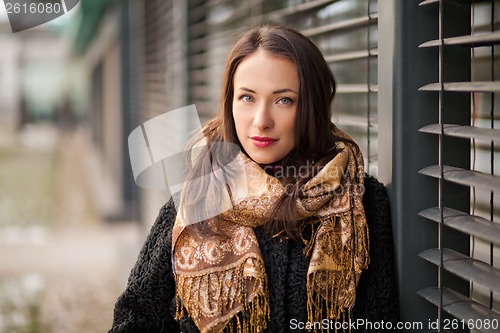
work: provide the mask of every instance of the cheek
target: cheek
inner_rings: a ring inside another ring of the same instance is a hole
[[[294,115],[288,118],[284,124],[284,130],[292,140],[294,139],[295,127],[295,117],[296,119],[295,113]]]
[[[241,112],[235,111],[233,108],[233,115],[232,113],[235,128],[237,136],[240,137],[242,134],[243,129],[244,131],[245,126],[245,122],[246,122],[245,118]]]

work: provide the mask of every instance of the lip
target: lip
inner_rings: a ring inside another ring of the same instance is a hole
[[[264,137],[254,136],[249,138],[251,139],[251,140],[254,144],[255,145],[260,148],[264,148],[269,146],[273,144],[279,140],[272,138],[268,137]]]

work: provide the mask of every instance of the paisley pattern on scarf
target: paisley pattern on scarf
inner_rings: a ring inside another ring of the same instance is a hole
[[[209,234],[196,224],[189,225],[178,213],[173,231],[172,247],[177,299],[177,319],[189,314],[202,333],[228,332],[257,333],[265,330],[269,317],[269,304],[266,274],[258,243],[253,228],[263,225],[269,218],[270,209],[287,188],[277,179],[269,175],[259,166],[242,153],[236,157],[244,166],[247,187],[243,192],[247,194],[244,199],[233,204],[233,208],[221,214],[216,225],[211,225]],[[297,214],[300,220],[305,219],[320,220],[312,239],[305,245],[304,251],[310,258],[307,280],[308,308],[308,317],[311,322],[329,318],[338,319],[345,312],[351,310],[355,302],[356,288],[362,270],[367,268],[369,261],[369,249],[368,232],[362,201],[364,172],[363,167],[363,158],[357,146],[348,142],[336,142],[338,153],[318,174],[306,183],[301,198],[297,199]],[[344,138],[351,139],[344,133],[335,128],[334,134]]]

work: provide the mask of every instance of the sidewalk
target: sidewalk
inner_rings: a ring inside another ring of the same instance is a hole
[[[30,133],[32,146],[0,150],[0,333],[20,332],[61,333],[84,333],[105,332],[111,325],[113,305],[123,288],[128,273],[137,255],[144,236],[138,225],[131,223],[121,223],[107,224],[99,219],[92,200],[87,182],[88,176],[83,166],[88,143],[83,133],[79,132],[67,136],[51,145],[38,145],[48,133]]]

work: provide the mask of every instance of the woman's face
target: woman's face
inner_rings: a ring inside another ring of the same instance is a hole
[[[286,58],[276,56],[262,49],[258,50],[244,59],[237,68],[234,77],[233,115],[237,136],[243,148],[252,160],[260,164],[268,164],[276,162],[285,157],[295,147],[294,134],[299,88],[299,80],[295,64]]]

